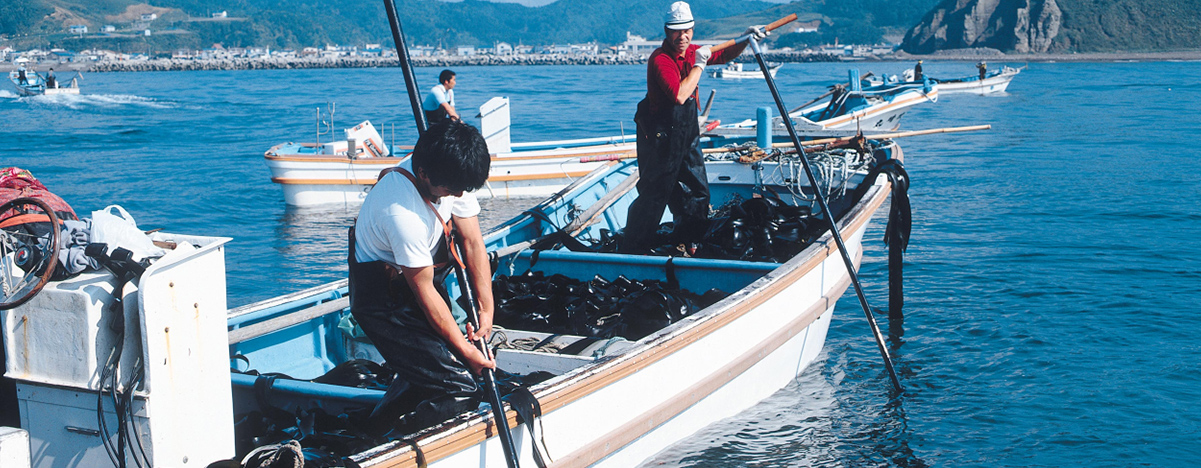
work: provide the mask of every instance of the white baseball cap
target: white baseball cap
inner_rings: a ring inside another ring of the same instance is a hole
[[[665,28],[673,30],[684,30],[693,28],[695,23],[691,11],[689,4],[683,1],[677,1],[671,5],[665,19]]]

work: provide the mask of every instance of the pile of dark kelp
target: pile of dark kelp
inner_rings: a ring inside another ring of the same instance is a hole
[[[674,223],[662,223],[653,244],[657,246],[645,253],[652,255],[782,263],[797,254],[824,232],[824,224],[805,206],[790,205],[773,196],[731,201],[715,210],[703,235],[698,237],[693,233],[673,233]],[[601,252],[619,252],[623,235],[603,231],[601,239],[592,240],[591,250]]]
[[[520,275],[497,277],[493,284],[495,311],[494,323],[507,328],[548,333],[604,338],[621,337],[630,340],[640,339],[724,298],[728,293],[715,289],[699,295],[664,281],[654,280],[636,280],[620,276],[610,281],[598,275],[586,283],[557,273],[547,277],[542,271],[531,271]]]

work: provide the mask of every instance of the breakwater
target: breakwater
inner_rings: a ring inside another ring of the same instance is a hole
[[[88,67],[87,71],[98,72],[151,71],[230,70],[265,69],[371,68],[396,66],[398,62],[395,57],[314,57],[292,58],[279,57],[239,58],[221,59],[164,58],[146,60],[98,61]],[[414,66],[423,67],[489,66],[494,65],[624,65],[645,63],[645,56],[528,54],[496,56],[495,55],[416,57],[411,58]],[[789,52],[764,53],[765,59],[772,62],[829,62],[838,61],[838,56],[817,54],[804,54]],[[745,54],[741,59],[750,59],[749,55]]]

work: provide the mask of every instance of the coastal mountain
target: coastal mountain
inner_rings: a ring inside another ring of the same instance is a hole
[[[927,13],[923,19],[906,34],[901,48],[909,53],[926,54],[945,49],[990,48],[1006,52],[1026,53],[1142,51],[1184,49],[1201,47],[1201,0],[1188,0],[1147,2],[1140,0],[944,0]]]
[[[228,47],[296,48],[334,44],[392,43],[381,0],[155,0],[151,5],[137,0],[24,0],[0,4],[0,45],[6,41],[15,48],[54,47],[81,50],[95,47],[119,50],[168,51],[178,48],[200,48],[218,44]],[[596,42],[606,45],[624,42],[627,32],[651,39],[662,37],[662,17],[672,0],[559,0],[537,7],[487,1],[397,0],[403,26],[410,43],[449,47],[460,45],[490,46],[498,42],[533,45]],[[938,0],[801,0],[785,3],[751,0],[691,0],[692,10],[698,19],[697,38],[731,37],[750,24],[762,24],[794,12],[809,21],[820,20],[820,31],[792,35],[783,29],[772,37],[785,45],[818,44],[837,40],[846,43],[876,43],[890,34],[898,38]],[[76,25],[88,26],[87,34],[69,34],[68,29]]]

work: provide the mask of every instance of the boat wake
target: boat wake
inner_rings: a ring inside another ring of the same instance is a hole
[[[94,108],[108,109],[123,107],[139,107],[157,109],[173,108],[179,106],[176,103],[132,95],[110,94],[80,94],[76,95],[68,94],[32,96],[21,97],[15,94],[6,92],[2,97],[12,97],[20,101],[35,105],[51,107],[62,107],[75,110]]]

